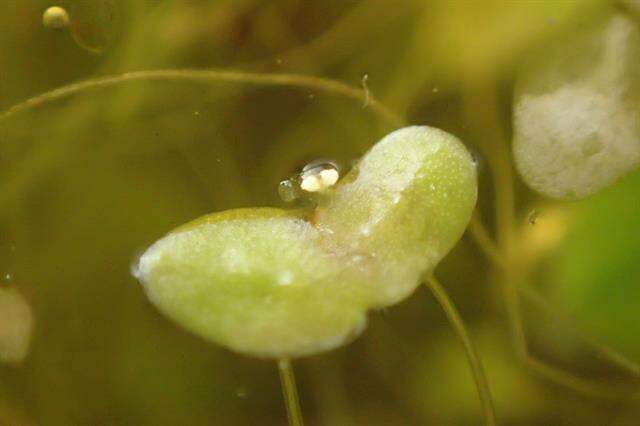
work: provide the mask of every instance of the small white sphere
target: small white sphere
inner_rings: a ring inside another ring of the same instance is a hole
[[[68,12],[64,8],[57,6],[52,6],[45,10],[43,14],[42,20],[43,24],[46,28],[53,29],[59,29],[69,26],[70,18]]]
[[[336,164],[327,160],[315,160],[305,166],[299,176],[301,177],[300,187],[303,191],[310,192],[324,192],[335,184],[339,179],[339,170]]]
[[[324,187],[327,188],[334,185],[338,180],[339,178],[339,174],[337,170],[335,169],[326,169],[321,171],[319,175],[321,180]]]
[[[302,190],[309,192],[318,192],[322,191],[323,187],[322,182],[317,175],[312,174],[303,178],[300,186]]]

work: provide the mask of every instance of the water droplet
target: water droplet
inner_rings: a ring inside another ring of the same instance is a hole
[[[339,166],[334,162],[329,160],[321,159],[306,164],[300,173],[280,182],[278,192],[281,199],[286,202],[292,202],[302,197],[303,193],[321,193],[336,184],[339,178]]]
[[[280,182],[278,190],[279,195],[282,200],[287,203],[292,202],[299,197],[298,185],[291,179],[287,179]]]
[[[303,169],[300,175],[301,182],[300,185],[301,189],[308,192],[324,192],[338,181],[340,171],[338,165],[332,161],[324,159],[320,159],[308,163]]]

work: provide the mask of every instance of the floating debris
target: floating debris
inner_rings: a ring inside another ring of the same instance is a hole
[[[370,91],[368,85],[368,78],[369,78],[368,74],[364,74],[362,78],[361,82],[365,95],[364,101],[362,107],[365,108],[369,105],[370,101],[370,96],[371,98]]]

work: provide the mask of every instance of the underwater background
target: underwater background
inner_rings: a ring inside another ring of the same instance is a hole
[[[531,56],[597,25],[607,14],[620,13],[640,27],[640,4],[636,1],[562,1],[280,0],[57,0],[4,0],[0,6],[0,112],[41,93],[84,80],[147,70],[217,69],[320,77],[348,85],[328,91],[325,84],[244,82],[240,79],[143,77],[91,87],[0,116],[0,326],[0,425],[278,425],[287,423],[276,363],[231,353],[181,329],[154,310],[130,268],[144,249],[175,227],[209,212],[241,207],[288,205],[278,196],[278,184],[313,159],[328,158],[347,168],[381,137],[405,123],[433,125],[459,137],[477,158],[479,183],[478,211],[491,236],[499,231],[501,213],[496,181],[512,187],[515,200],[512,228],[517,278],[543,295],[551,308],[522,299],[522,315],[531,354],[551,365],[607,387],[611,392],[579,392],[536,373],[518,358],[512,340],[500,271],[472,237],[466,234],[435,272],[457,305],[484,364],[500,425],[636,425],[640,423],[640,379],[603,359],[588,341],[606,343],[633,362],[640,362],[640,172],[630,171],[597,193],[582,200],[554,200],[528,188],[511,163],[501,163],[512,142],[514,98],[521,71]],[[294,361],[301,405],[307,425],[482,425],[482,411],[465,354],[440,307],[425,286],[404,302],[371,315],[364,334],[346,347]],[[66,9],[71,21],[62,29],[43,24],[43,12],[52,5]],[[508,170],[500,182],[491,173],[495,164]],[[377,100],[391,112],[391,118],[376,109]],[[626,79],[637,88],[640,73]],[[640,120],[640,104],[636,103],[633,118]]]

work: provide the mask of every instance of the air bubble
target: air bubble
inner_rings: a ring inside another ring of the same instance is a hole
[[[309,162],[303,169],[300,175],[301,182],[300,185],[302,189],[308,192],[323,192],[337,183],[340,171],[338,165],[333,161],[322,159]]]
[[[311,162],[304,166],[300,173],[280,182],[278,189],[279,196],[285,202],[292,202],[301,198],[306,193],[310,194],[315,193],[322,193],[337,183],[340,176],[340,170],[337,164],[331,160],[320,159]]]
[[[82,48],[92,53],[98,54],[102,52],[113,43],[122,26],[122,20],[117,6],[114,0],[96,0],[89,2],[76,2],[67,10],[59,6],[52,6],[46,9],[42,16],[42,22],[45,28],[52,29],[58,29],[68,28],[73,40]]]
[[[282,181],[281,181],[278,188],[278,192],[280,197],[284,202],[289,203],[294,201],[299,198],[298,184],[291,179],[287,179]]]
[[[42,17],[42,21],[45,28],[52,29],[60,29],[64,28],[68,26],[70,22],[70,18],[68,12],[64,8],[57,6],[51,6],[45,10]]]

